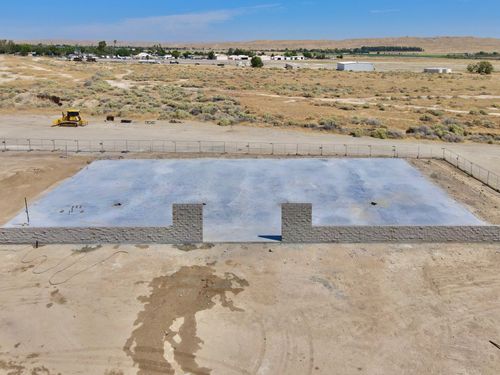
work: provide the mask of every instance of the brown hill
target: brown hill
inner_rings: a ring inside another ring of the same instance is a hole
[[[278,50],[304,48],[312,49],[355,48],[366,46],[405,46],[420,47],[424,49],[426,53],[450,53],[477,52],[481,51],[490,52],[500,52],[500,38],[458,37],[392,37],[390,38],[376,38],[356,39],[334,40],[266,40],[223,42],[204,42],[196,43],[162,42],[143,42],[119,41],[117,45],[124,46],[149,46],[157,44],[174,48],[208,49],[223,50],[234,47],[256,50]],[[98,41],[42,40],[20,41],[21,42],[58,44],[73,44],[88,45],[97,44]],[[108,44],[113,45],[112,40]]]
[[[191,44],[192,47],[204,48],[225,49],[231,47],[237,47],[255,50],[262,49],[276,49],[281,50],[286,48],[290,49],[303,48],[313,49],[346,48],[358,48],[364,46],[406,46],[421,47],[428,53],[477,52],[481,51],[490,52],[500,52],[500,39],[496,38],[456,37],[434,37],[430,38],[408,37],[402,37],[400,38],[377,38],[357,39],[335,40],[263,40],[243,42],[205,43]]]

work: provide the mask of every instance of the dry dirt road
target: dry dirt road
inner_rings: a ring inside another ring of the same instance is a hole
[[[347,374],[468,374],[495,375],[500,367],[500,350],[493,343],[500,344],[500,247],[496,245],[273,245],[254,244],[250,245],[206,245],[201,248],[162,246],[48,246],[40,248],[0,246],[0,374],[13,374],[265,374]]]
[[[130,124],[107,123],[99,119],[91,119],[91,125],[81,128],[54,128],[50,126],[52,119],[57,118],[44,115],[10,115],[0,114],[0,138],[26,139],[31,138],[35,139],[106,140],[190,140],[248,142],[303,143],[323,143],[373,145],[395,145],[403,147],[415,147],[419,145],[426,147],[432,147],[438,153],[445,147],[458,153],[464,157],[500,175],[500,145],[494,145],[471,143],[454,144],[419,140],[383,140],[367,137],[356,138],[347,136],[295,129],[289,129],[253,126],[230,126],[224,127],[209,123],[188,122],[180,124],[171,124],[165,121],[157,121],[155,125],[147,125],[143,122],[137,122]]]

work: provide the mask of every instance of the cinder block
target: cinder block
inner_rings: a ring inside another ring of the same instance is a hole
[[[102,244],[111,243],[147,243],[170,244],[197,243],[203,242],[203,204],[175,204],[173,208],[173,225],[169,227],[139,227],[127,228],[119,227],[95,228],[0,228],[0,244],[32,244],[36,242],[43,244],[91,244],[98,243]]]
[[[392,242],[400,243],[409,242],[435,242],[439,243],[452,242],[462,243],[482,242],[487,243],[500,242],[500,226],[330,226],[312,226],[312,205],[301,203],[295,204],[287,203],[282,205],[282,241],[289,243],[351,243]]]

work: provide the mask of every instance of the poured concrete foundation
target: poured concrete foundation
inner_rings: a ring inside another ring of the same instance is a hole
[[[315,206],[314,226],[474,226],[485,224],[402,159],[196,159],[191,160],[131,160],[97,161],[44,195],[41,199],[29,205],[30,228],[53,227],[87,228],[164,227],[172,225],[171,206],[176,203],[205,203],[204,216],[204,240],[210,242],[253,242],[278,239],[281,233],[281,204],[289,202],[309,202]],[[5,226],[11,228],[26,227],[26,214],[22,212]]]

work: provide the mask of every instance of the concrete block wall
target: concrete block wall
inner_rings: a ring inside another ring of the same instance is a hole
[[[149,243],[170,244],[203,243],[203,204],[174,204],[173,209],[173,225],[169,227],[138,227],[128,228],[118,227],[96,228],[0,228],[0,244],[34,244],[37,240],[39,244],[93,244],[120,243],[145,244]]]
[[[330,226],[312,226],[312,205],[303,203],[297,204],[288,203],[282,205],[282,241],[288,243],[360,243],[383,242],[395,242],[399,243],[410,242],[436,242],[440,243],[451,242],[483,242],[487,243],[500,242],[500,226]]]

